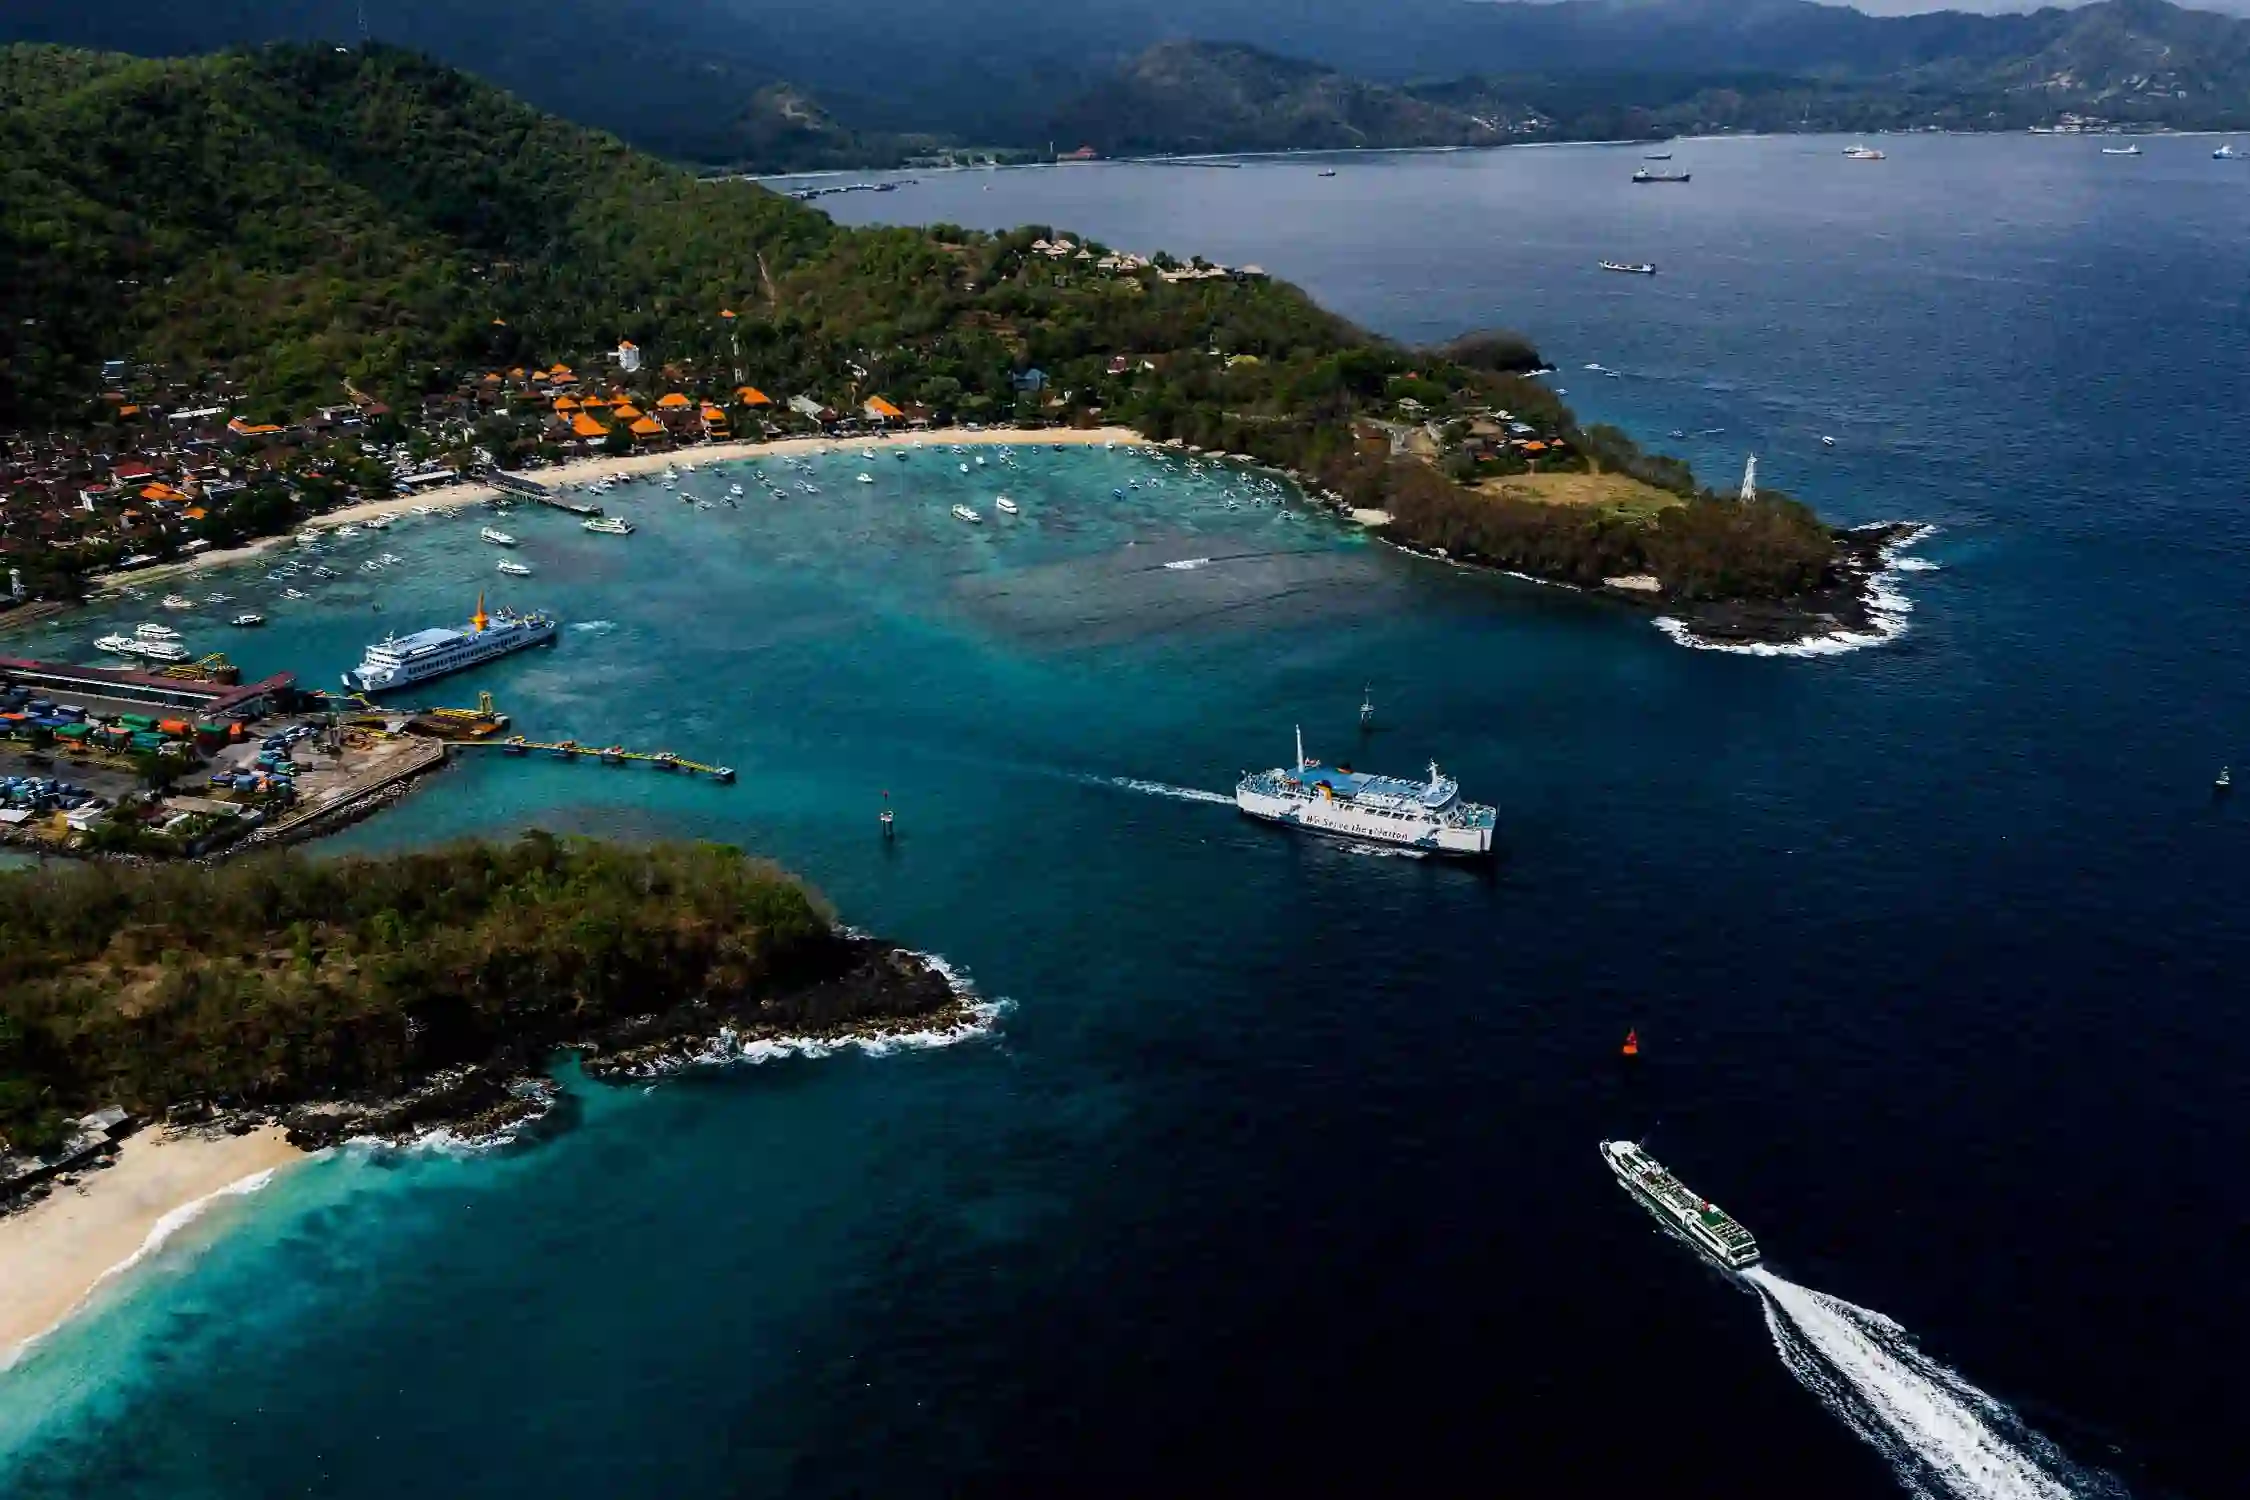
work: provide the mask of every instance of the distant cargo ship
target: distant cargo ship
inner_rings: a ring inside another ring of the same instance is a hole
[[[1599,267],[1606,271],[1622,273],[1653,276],[1658,272],[1654,263],[1627,263],[1608,260],[1599,261]]]
[[[1730,1270],[1744,1270],[1760,1261],[1760,1252],[1752,1233],[1724,1211],[1693,1193],[1632,1141],[1605,1141],[1599,1146],[1604,1159],[1618,1179],[1655,1218]]]
[[[559,622],[541,611],[522,615],[505,609],[488,618],[481,595],[467,629],[433,628],[402,637],[394,636],[368,646],[358,667],[341,675],[346,688],[371,695],[454,673],[532,646],[553,643]]]
[[[1631,180],[1637,184],[1660,183],[1688,183],[1691,179],[1691,172],[1650,171],[1644,167],[1635,171]]]
[[[1479,856],[1491,854],[1497,814],[1492,807],[1462,801],[1456,781],[1443,776],[1433,761],[1426,783],[1323,767],[1305,757],[1300,731],[1295,766],[1245,774],[1235,791],[1238,808],[1249,816],[1365,840],[1452,855]]]

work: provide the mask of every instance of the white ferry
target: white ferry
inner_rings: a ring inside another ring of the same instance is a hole
[[[510,534],[491,527],[485,527],[480,532],[480,539],[492,545],[507,547],[517,546],[517,539]]]
[[[1495,808],[1461,800],[1457,783],[1443,775],[1432,761],[1426,783],[1323,767],[1305,757],[1299,730],[1295,766],[1248,773],[1239,781],[1235,799],[1240,810],[1249,816],[1380,843],[1400,845],[1449,855],[1482,856],[1492,854],[1496,820]]]
[[[518,650],[554,642],[559,622],[543,612],[517,614],[504,609],[496,616],[486,616],[482,595],[467,629],[435,627],[403,637],[394,636],[368,646],[359,667],[342,675],[347,689],[370,694],[396,689],[473,667]]]
[[[581,526],[584,531],[595,534],[624,536],[632,534],[635,529],[632,523],[620,517],[598,517],[584,521]]]
[[[177,641],[180,633],[170,627],[156,623],[143,623],[136,628],[135,635],[144,640]]]
[[[1020,514],[1020,506],[1010,496],[1002,495],[995,500],[995,508],[1002,513],[1013,516]]]
[[[1655,1218],[1728,1269],[1743,1270],[1757,1263],[1762,1256],[1753,1235],[1742,1225],[1712,1203],[1695,1195],[1632,1141],[1605,1141],[1599,1146],[1604,1159],[1618,1179]]]

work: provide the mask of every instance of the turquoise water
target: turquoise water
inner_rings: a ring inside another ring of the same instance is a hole
[[[728,838],[802,869],[855,923],[949,958],[1009,1008],[990,1037],[928,1052],[796,1058],[625,1090],[576,1088],[548,1140],[482,1156],[343,1154],[226,1206],[0,1381],[0,1464],[14,1496],[814,1494],[1490,1486],[1568,1494],[1644,1494],[1702,1473],[1754,1494],[2227,1493],[2245,1458],[2231,1356],[2250,1329],[2231,1246],[2245,1048],[2227,1001],[2250,948],[2239,913],[2240,813],[2208,798],[2216,765],[2242,754],[2240,407],[2250,353],[2240,294],[2208,269],[2250,219],[2175,143],[2123,185],[2036,142],[1908,141],[1877,176],[1836,177],[1835,142],[1727,143],[1684,197],[1633,197],[1613,152],[1544,152],[1199,173],[967,174],[896,195],[883,211],[1040,221],[1266,264],[1401,335],[1517,321],[1564,361],[1573,401],[1644,434],[1724,426],[1695,456],[1761,468],[1840,517],[1934,520],[1902,642],[1821,661],[1686,652],[1622,608],[1398,556],[1324,520],[1237,509],[1146,455],[1019,448],[1020,470],[961,476],[954,456],[820,460],[813,493],[698,511],[640,485],[619,506],[646,525],[621,541],[536,511],[509,520],[538,576],[502,588],[470,513],[350,544],[407,561],[293,607],[257,574],[225,587],[275,620],[263,635],[198,624],[190,644],[329,681],[376,631],[464,616],[476,590],[564,615],[563,643],[435,689],[449,703],[490,686],[526,732],[667,748],[741,769],[736,787],[588,766],[470,758],[334,848],[524,826]],[[1505,857],[1485,872],[1293,838],[1198,798],[1286,755],[1297,723],[1314,753],[1411,774],[1431,755],[1501,813]],[[1601,1171],[1596,1141],[1630,1134],[1756,1230],[1778,1283],[1721,1278],[1655,1232]],[[147,607],[73,621],[53,649],[75,648]],[[1663,262],[1655,283],[1588,272],[1599,256]],[[1382,723],[1364,743],[1354,721],[1366,685]],[[886,790],[902,834],[875,837]]]

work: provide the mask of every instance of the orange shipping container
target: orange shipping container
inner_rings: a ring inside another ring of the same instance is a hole
[[[157,728],[160,733],[169,736],[185,738],[192,734],[192,727],[188,722],[177,720],[165,720],[158,723]]]

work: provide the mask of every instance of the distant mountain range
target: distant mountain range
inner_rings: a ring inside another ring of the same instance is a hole
[[[1711,129],[2017,128],[2075,112],[2135,124],[2250,128],[2250,21],[2148,0],[2115,0],[2025,14],[1880,17],[1808,0],[1385,0],[1123,0],[1076,6],[1044,0],[857,0],[849,7],[807,6],[787,0],[676,0],[644,9],[588,0],[366,0],[374,34],[477,72],[531,101],[680,159],[782,168],[894,162],[948,143],[1029,149],[1086,144],[1111,152],[1462,144]],[[102,0],[11,0],[0,17],[0,40],[39,40],[157,54],[201,52],[239,43],[356,37],[359,0]]]

